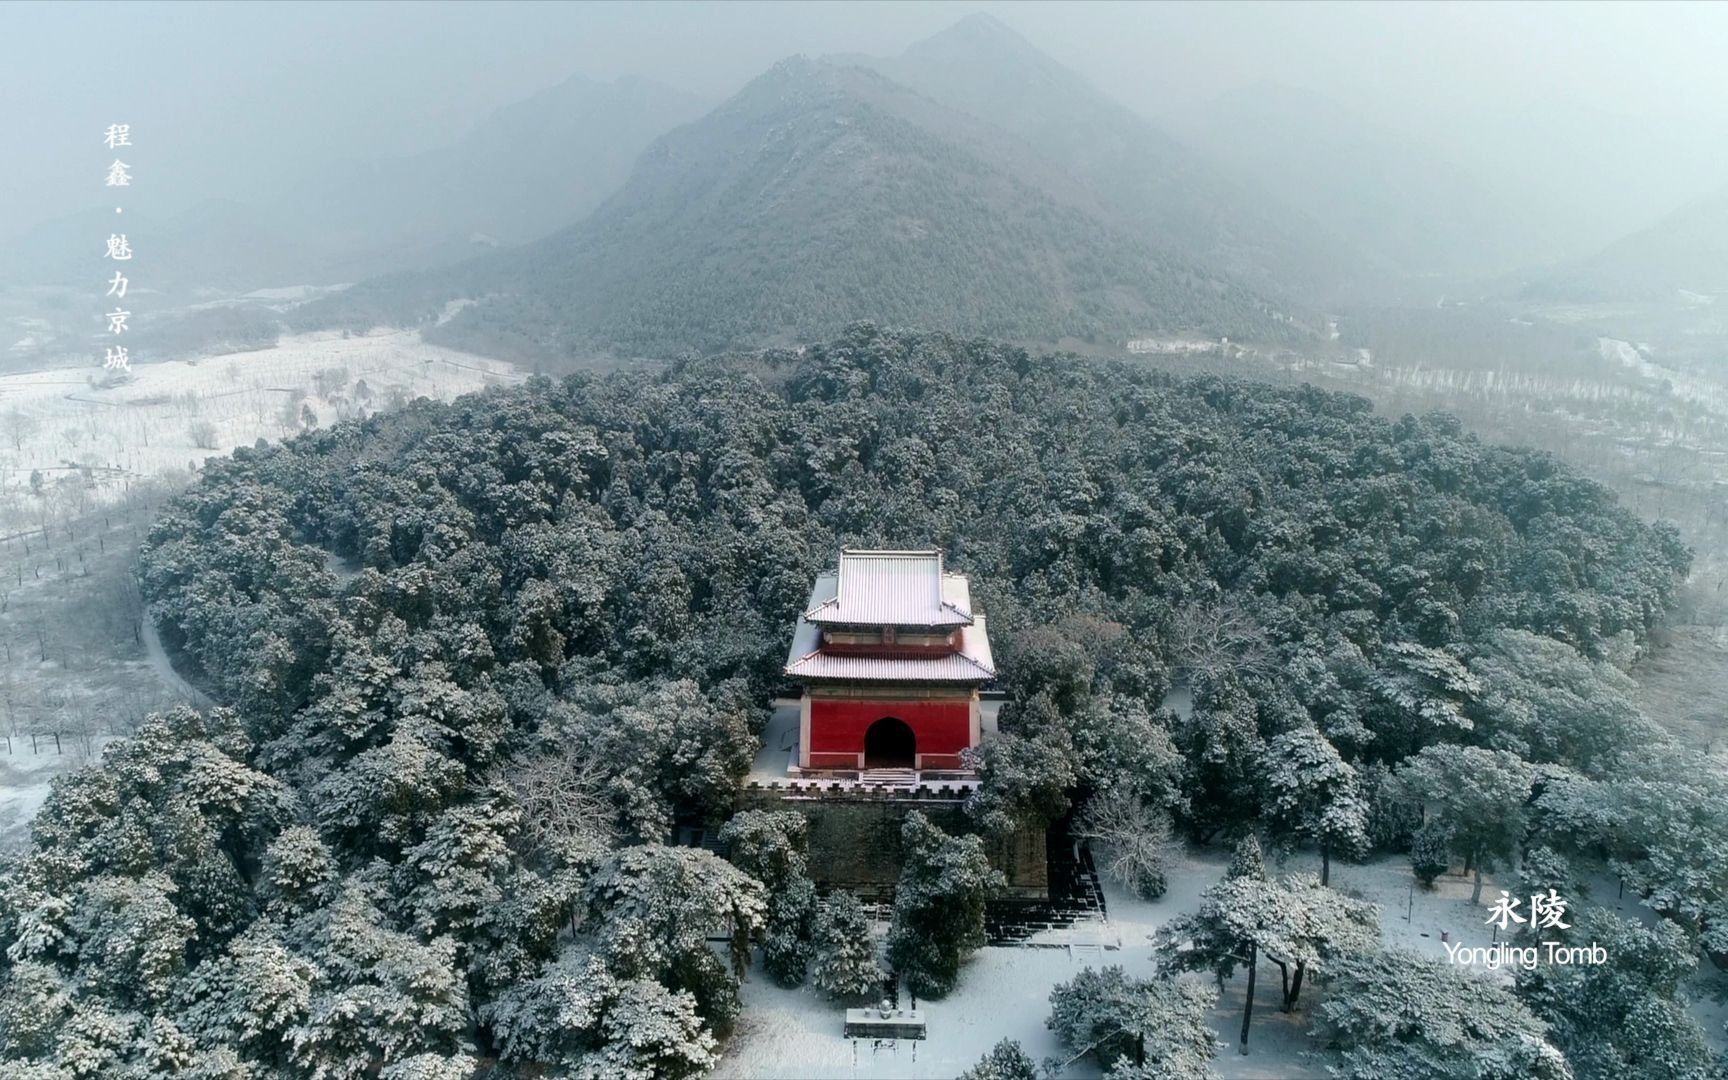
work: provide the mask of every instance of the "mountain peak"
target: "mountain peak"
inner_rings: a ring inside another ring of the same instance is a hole
[[[978,40],[1005,40],[1029,45],[1023,37],[998,18],[986,12],[980,11],[966,15],[934,37],[948,36]]]
[[[977,12],[967,16],[941,31],[908,47],[905,56],[914,58],[963,57],[973,60],[988,58],[999,63],[1006,58],[1050,71],[1071,74],[1068,70],[1002,21],[984,12]]]

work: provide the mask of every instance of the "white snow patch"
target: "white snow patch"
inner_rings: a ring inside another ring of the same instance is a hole
[[[191,468],[261,438],[278,439],[298,432],[300,406],[309,407],[321,427],[346,417],[363,415],[422,396],[445,400],[495,384],[515,384],[527,376],[510,364],[423,343],[417,331],[393,330],[345,338],[329,332],[291,336],[271,348],[210,358],[136,365],[118,385],[91,385],[101,371],[42,371],[0,376],[0,407],[18,410],[36,421],[21,447],[0,449],[0,485],[26,486],[35,472],[48,483],[79,477],[92,498],[117,497],[127,479]],[[319,388],[318,377],[329,370],[346,372],[344,386]]]

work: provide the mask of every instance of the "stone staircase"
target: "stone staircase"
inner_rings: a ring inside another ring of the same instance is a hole
[[[988,944],[1000,946],[1021,945],[1040,932],[1066,929],[1081,923],[1102,923],[1106,915],[1105,899],[1090,852],[1072,841],[1061,824],[1051,828],[1048,839],[1049,899],[1044,901],[999,901],[991,903],[986,910],[986,931]]]
[[[912,768],[876,768],[860,771],[858,782],[862,784],[909,790],[916,788],[920,782],[917,771]]]

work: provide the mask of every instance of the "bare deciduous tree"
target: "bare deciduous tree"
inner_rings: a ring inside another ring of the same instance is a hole
[[[1077,835],[1090,842],[1099,860],[1100,872],[1144,899],[1162,895],[1165,889],[1165,861],[1170,842],[1170,823],[1167,813],[1146,804],[1132,792],[1115,789],[1095,795],[1087,804],[1077,820]]]
[[[20,407],[15,406],[0,415],[0,430],[12,443],[15,450],[21,450],[23,442],[39,429],[39,421],[33,416],[23,411]]]
[[[555,855],[569,862],[573,856],[606,851],[614,839],[616,813],[606,792],[607,772],[603,765],[587,756],[574,753],[555,753],[517,759],[505,768],[506,781],[520,801],[523,817],[521,838],[529,850]]]
[[[1170,659],[1185,674],[1215,677],[1229,671],[1255,676],[1271,675],[1276,669],[1276,656],[1257,620],[1236,602],[1228,600],[1222,603],[1179,608],[1172,618],[1169,629]]]

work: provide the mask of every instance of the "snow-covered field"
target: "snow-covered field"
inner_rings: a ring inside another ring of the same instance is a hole
[[[307,418],[320,426],[423,396],[446,399],[491,385],[519,382],[525,375],[506,363],[425,344],[416,331],[392,330],[345,338],[333,332],[290,336],[273,348],[216,357],[135,366],[126,381],[106,389],[91,383],[102,371],[51,370],[0,376],[0,484],[26,486],[35,472],[44,483],[85,470],[91,481],[111,491],[115,480],[189,468],[259,438],[276,439],[299,432]]]
[[[1032,938],[1037,947],[988,947],[977,952],[965,968],[959,988],[945,1000],[917,1003],[926,1013],[929,1039],[873,1046],[871,1041],[842,1038],[843,1009],[808,987],[788,991],[776,986],[757,968],[743,988],[745,1009],[715,1077],[743,1078],[952,1078],[967,1069],[1001,1038],[1016,1038],[1034,1059],[1067,1058],[1046,1026],[1051,988],[1089,966],[1122,965],[1131,975],[1146,976],[1154,970],[1148,938],[1163,922],[1198,907],[1200,894],[1219,880],[1229,861],[1226,851],[1210,850],[1176,853],[1169,868],[1170,892],[1155,902],[1138,901],[1106,883],[1108,919]],[[1431,893],[1415,887],[1406,858],[1391,857],[1360,865],[1333,864],[1332,886],[1379,905],[1385,943],[1446,960],[1440,935],[1471,945],[1488,945],[1492,939],[1483,908],[1469,903],[1471,881],[1459,875],[1444,875]],[[1213,1018],[1222,1044],[1215,1066],[1225,1078],[1323,1077],[1322,1064],[1308,1057],[1307,1019],[1324,988],[1305,992],[1299,1012],[1279,1012],[1277,968],[1264,963],[1259,975],[1248,1055],[1236,1051],[1246,979],[1241,974],[1226,983]],[[1318,872],[1318,856],[1300,853],[1268,868],[1273,873]],[[1097,1067],[1087,1060],[1071,1066],[1063,1076],[1096,1077]],[[1495,895],[1491,878],[1484,896]]]

